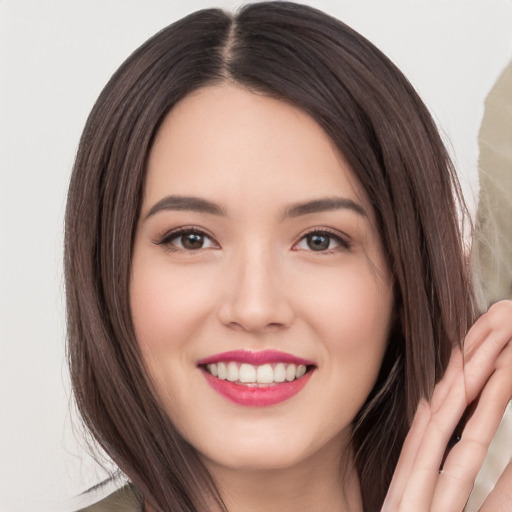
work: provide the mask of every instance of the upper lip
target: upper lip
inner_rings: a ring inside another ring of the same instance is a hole
[[[276,363],[280,362],[301,365],[316,365],[313,361],[298,357],[294,355],[276,350],[272,349],[267,350],[256,351],[242,350],[236,350],[219,353],[199,360],[196,365],[203,365],[221,362],[233,361],[255,365],[262,365],[268,363]]]

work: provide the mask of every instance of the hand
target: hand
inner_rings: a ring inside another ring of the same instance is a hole
[[[453,350],[445,375],[436,386],[430,403],[424,400],[420,402],[410,430],[403,447],[392,481],[381,512],[462,512],[465,506],[477,476],[512,393],[512,301],[502,301],[492,306],[489,311],[477,320],[466,336],[463,352],[458,347]],[[508,465],[496,486],[480,509],[480,512],[503,512],[512,510],[512,464]],[[452,434],[470,403],[474,410],[464,427],[460,440],[449,450],[441,471],[442,462]]]

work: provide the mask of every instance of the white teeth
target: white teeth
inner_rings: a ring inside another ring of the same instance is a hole
[[[286,378],[286,371],[285,366],[283,363],[279,363],[275,366],[274,371],[274,381],[277,382],[284,382]]]
[[[245,383],[252,383],[256,382],[256,379],[257,375],[255,367],[249,364],[248,364],[243,363],[240,367],[239,372],[239,378],[240,382]]]
[[[233,382],[237,381],[239,377],[238,365],[234,362],[229,362],[227,368],[227,380]]]
[[[286,372],[286,380],[289,381],[293,381],[296,377],[296,366],[295,364],[291,364],[287,367]]]
[[[227,376],[227,369],[225,363],[221,362],[219,362],[217,366],[218,375],[217,376],[219,379],[226,380]]]
[[[263,365],[258,367],[257,372],[257,382],[263,384],[268,384],[273,382],[274,380],[274,373],[271,365],[269,364],[265,364]]]
[[[231,382],[237,382],[245,384],[264,384],[281,383],[286,381],[290,382],[301,377],[306,373],[307,369],[306,365],[299,365],[282,363],[272,364],[267,363],[259,366],[231,361],[229,362],[223,362],[208,364],[206,368],[210,374],[222,380],[227,380]]]

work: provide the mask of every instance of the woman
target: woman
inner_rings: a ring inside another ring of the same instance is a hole
[[[511,393],[510,303],[502,303],[477,322],[466,338],[464,355],[458,347],[476,316],[457,220],[458,185],[451,164],[427,110],[399,71],[370,43],[338,21],[304,5],[274,2],[246,6],[234,18],[218,10],[198,11],[156,34],[125,62],[104,89],[85,127],[71,182],[66,217],[66,269],[71,373],[78,405],[88,428],[133,484],[146,510],[367,510],[462,510],[486,450],[470,450],[467,440],[486,449]],[[442,460],[447,445],[467,406],[482,394],[476,408],[457,446]]]

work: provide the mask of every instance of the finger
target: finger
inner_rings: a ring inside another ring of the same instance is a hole
[[[471,346],[466,345],[464,350],[465,358],[464,375],[468,402],[474,400],[494,369],[499,355],[508,345],[512,344],[512,301],[502,301],[493,305],[488,312],[477,321],[466,338],[466,343],[475,327],[475,339],[469,342]]]
[[[423,398],[419,404],[410,429],[403,446],[401,452],[389,489],[384,502],[381,512],[390,512],[398,509],[409,475],[424,435],[425,430],[431,417],[429,404]]]
[[[464,350],[465,358],[470,358],[474,351],[478,349],[491,332],[500,332],[507,341],[512,335],[512,301],[507,300],[503,300],[492,305],[487,312],[480,317],[471,328],[465,337],[464,346]]]
[[[494,488],[486,499],[479,512],[510,512],[512,509],[512,463],[510,463],[504,471]]]
[[[486,443],[490,443],[503,416],[504,412],[512,394],[512,344],[509,344],[501,353],[495,363],[495,370],[482,390],[475,412],[469,420],[464,430],[463,436],[474,438]]]
[[[487,316],[486,318],[487,313],[485,313],[478,318],[465,336],[463,346],[465,359],[469,359],[473,355],[474,351],[478,349],[486,338],[493,330],[492,325]]]
[[[451,460],[449,464],[447,460],[443,469],[439,476],[437,485],[432,500],[430,512],[462,511],[465,506],[473,488],[474,482],[487,452],[487,446],[468,440],[462,442],[462,440],[454,446],[450,452]]]
[[[417,512],[430,511],[430,506],[438,478],[439,468],[442,461],[447,444],[466,406],[463,374],[462,369],[462,355],[459,349],[454,349],[445,375],[436,387],[431,403],[431,417],[424,431],[420,446],[409,473],[398,510],[406,512],[413,510]]]
[[[499,332],[493,331],[486,339],[484,343],[472,354],[471,358],[466,359],[464,368],[465,384],[468,403],[474,400],[495,368],[501,352],[505,351],[512,343],[508,333]]]
[[[509,339],[505,339],[501,333],[496,332],[492,332],[486,339],[484,343],[475,351],[470,359],[465,361],[464,370],[466,392],[468,404],[476,398],[495,368],[496,362],[500,354],[510,343]]]
[[[457,346],[453,348],[448,366],[443,377],[436,385],[430,402],[432,413],[436,414],[442,407],[446,407],[446,402],[449,398],[453,400],[455,393],[463,389],[464,385],[463,373],[464,369],[464,364],[463,355],[460,348]]]
[[[445,503],[439,510],[462,510],[471,490],[477,470],[480,466],[503,412],[508,386],[504,371],[507,370],[512,377],[512,363],[506,354],[510,349],[505,350],[512,334],[512,302],[494,306],[475,324],[466,338],[465,353],[467,368],[461,369],[461,357],[455,348],[445,375],[436,387],[430,406],[430,419],[425,426],[424,418],[421,426],[411,438],[411,442],[404,446],[383,511],[430,511],[435,492],[439,494],[439,507]],[[488,379],[490,384],[482,399],[482,403],[469,431],[465,429],[465,442],[453,452],[449,467],[454,468],[458,465],[462,479],[457,480],[456,471],[449,471],[445,479],[443,471],[440,481],[458,480],[455,486],[458,505],[455,509],[450,495],[442,491],[443,485],[436,487],[440,482],[438,472],[448,441],[469,402],[476,398]],[[481,450],[475,457],[475,449]],[[497,387],[503,394],[496,393]],[[471,449],[471,443],[477,448]]]
[[[432,503],[432,512],[448,510],[462,510],[473,488],[474,482],[486,456],[488,448],[495,434],[512,393],[512,345],[502,352],[496,363],[496,370],[483,389],[474,412],[463,431],[461,440],[451,450],[445,462],[442,473],[439,477]]]
[[[458,397],[453,401],[449,395],[445,404],[437,414],[433,415],[425,431],[423,440],[412,468],[403,495],[400,511],[430,511],[432,501],[439,479],[439,469],[442,462],[446,447],[453,431],[464,410],[464,398]]]
[[[403,496],[404,490],[410,477],[412,468],[414,464],[420,448],[424,443],[425,431],[431,419],[431,413],[432,405],[422,398],[419,404],[409,432],[405,440],[382,510],[384,512],[397,510]],[[453,352],[448,366],[443,379],[437,384],[431,401],[434,405],[434,410],[439,409],[453,385],[455,380],[461,375],[462,359],[460,349],[456,348]]]

